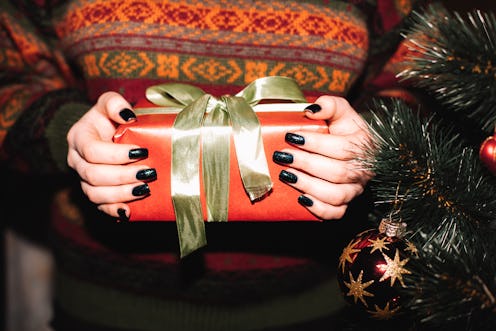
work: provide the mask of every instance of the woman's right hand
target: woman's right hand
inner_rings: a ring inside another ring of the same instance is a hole
[[[119,94],[115,92],[106,92],[101,95],[95,105],[79,120],[74,124],[67,134],[68,148],[67,162],[80,176],[82,190],[93,203],[97,204],[98,209],[112,216],[128,219],[131,211],[125,202],[145,197],[149,194],[149,187],[145,182],[156,179],[156,170],[143,165],[137,165],[133,162],[148,157],[148,150],[138,145],[114,143],[112,139],[119,124],[129,123],[137,119],[129,103]]]

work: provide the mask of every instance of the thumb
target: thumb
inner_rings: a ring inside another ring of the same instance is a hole
[[[102,94],[99,98],[96,104],[96,107],[98,111],[115,122],[121,124],[128,123],[136,120],[136,115],[133,110],[129,102],[120,94],[116,92],[110,91]]]
[[[353,134],[358,130],[364,128],[365,123],[363,119],[353,108],[345,98],[333,96],[320,96],[315,102],[315,103],[307,107],[304,114],[309,118],[319,120],[324,120],[328,121],[330,133],[342,135]]]

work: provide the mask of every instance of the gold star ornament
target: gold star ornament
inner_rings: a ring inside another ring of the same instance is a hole
[[[358,299],[367,307],[368,305],[364,298],[365,297],[372,297],[375,295],[365,290],[365,289],[374,283],[374,279],[366,282],[364,284],[362,280],[363,276],[363,269],[359,274],[357,279],[355,280],[351,272],[349,272],[349,276],[350,282],[343,282],[348,287],[349,291],[346,295],[349,296],[353,296],[355,304]]]

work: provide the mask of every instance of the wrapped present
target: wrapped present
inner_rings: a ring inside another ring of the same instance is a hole
[[[138,161],[157,170],[157,179],[149,184],[151,194],[147,197],[130,202],[130,221],[176,221],[178,229],[181,257],[206,244],[204,221],[314,221],[318,219],[297,203],[297,198],[301,193],[276,178],[285,167],[270,161],[274,151],[283,149],[289,146],[284,139],[285,133],[300,130],[328,132],[326,121],[317,121],[306,118],[303,111],[308,104],[295,82],[287,77],[273,76],[259,79],[253,82],[235,96],[224,96],[218,99],[191,85],[177,84],[165,84],[153,86],[146,90],[146,99],[134,108],[138,118],[136,122],[119,126],[113,140],[118,143],[129,143],[148,148],[148,158]]]

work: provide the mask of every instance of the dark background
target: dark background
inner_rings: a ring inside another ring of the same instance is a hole
[[[459,11],[464,11],[476,9],[487,10],[496,10],[496,0],[444,0],[446,7]]]

